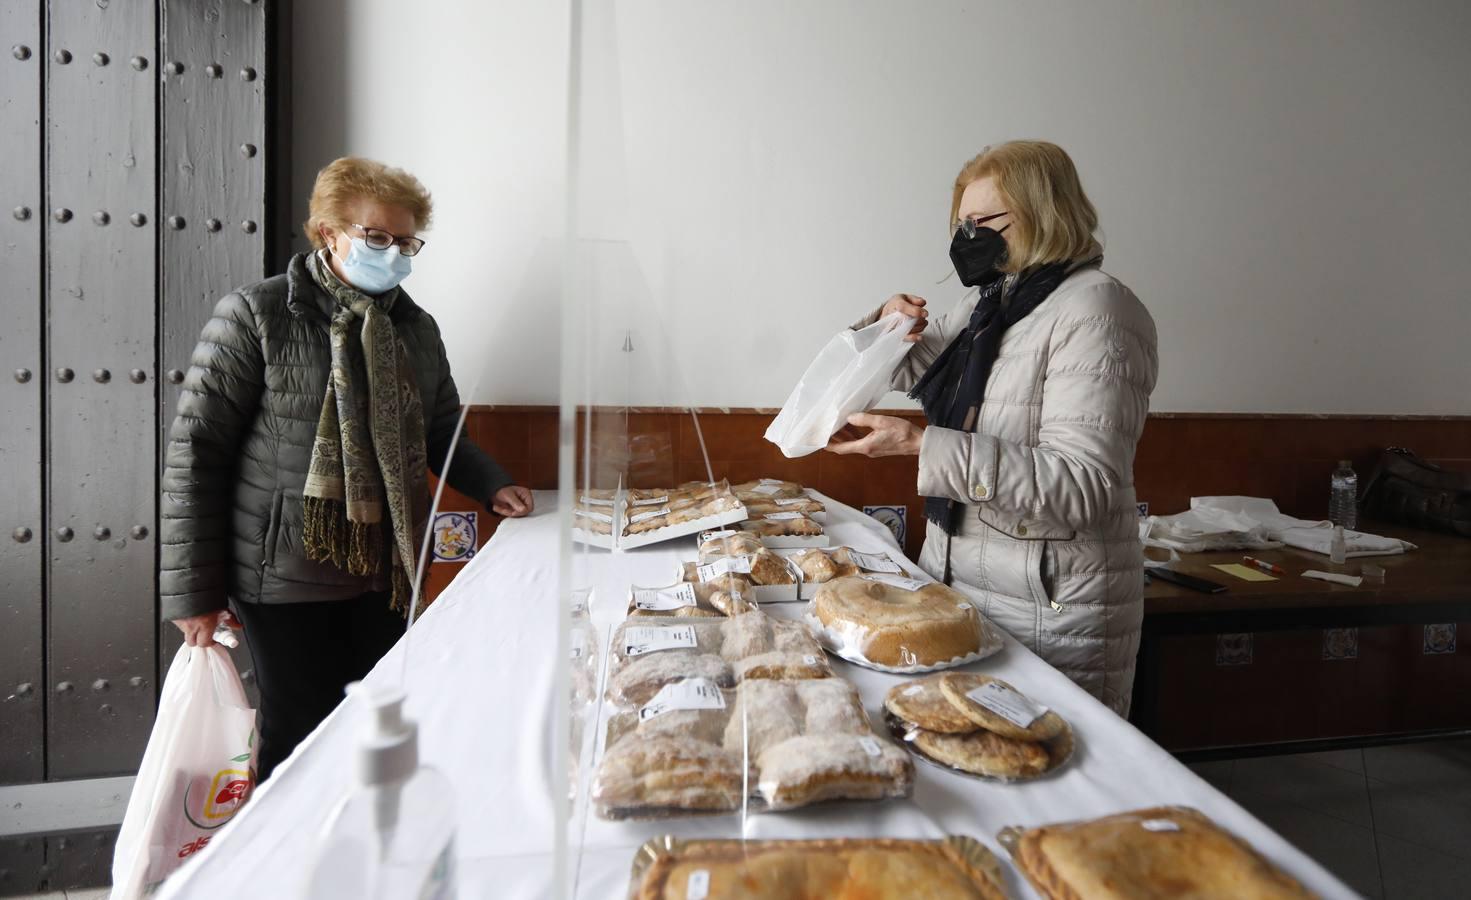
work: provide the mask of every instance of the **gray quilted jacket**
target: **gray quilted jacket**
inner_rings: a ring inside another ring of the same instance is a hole
[[[943,497],[969,504],[960,529],[952,538],[929,522],[919,565],[936,578],[945,577],[947,553],[952,585],[972,597],[990,619],[1117,712],[1128,714],[1142,618],[1142,550],[1139,540],[1132,465],[1158,369],[1155,323],[1129,288],[1094,266],[1075,271],[1037,308],[1005,333],[985,391],[975,434],[935,427],[925,429],[919,462],[918,493],[923,496]],[[907,391],[970,319],[975,295],[932,322],[894,375],[893,388]],[[876,321],[876,312],[858,325]]]
[[[302,545],[302,493],[330,369],[329,324],[333,301],[312,279],[300,254],[291,260],[287,273],[241,288],[221,299],[194,350],[167,442],[160,514],[161,616],[170,620],[226,608],[228,602],[285,603],[343,599],[386,587],[386,578],[353,577],[329,564],[307,560]],[[411,357],[423,402],[430,469],[439,474],[457,423],[460,401],[435,320],[402,292],[390,311],[396,330]],[[446,476],[449,484],[473,499],[487,500],[513,479],[480,449],[462,437]]]

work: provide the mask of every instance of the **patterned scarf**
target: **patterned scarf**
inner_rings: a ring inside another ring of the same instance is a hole
[[[310,560],[328,562],[352,575],[369,576],[389,573],[393,609],[407,612],[415,577],[417,554],[428,512],[427,456],[422,402],[409,358],[389,314],[399,295],[397,288],[376,297],[366,295],[338,279],[321,251],[307,255],[306,265],[313,278],[336,302],[330,325],[331,374],[319,419],[304,492],[304,547]]]
[[[1005,331],[1036,309],[1073,270],[1102,261],[1100,257],[1077,265],[1065,262],[1041,266],[1021,274],[1007,288],[1007,279],[999,277],[982,286],[978,301],[967,325],[935,360],[908,395],[919,401],[931,425],[968,432],[976,430],[986,385]],[[947,535],[953,535],[959,526],[962,504],[945,498],[928,497],[925,501],[925,516],[944,530]]]

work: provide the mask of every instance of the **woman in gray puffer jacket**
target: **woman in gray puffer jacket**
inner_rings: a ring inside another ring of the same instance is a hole
[[[208,646],[220,621],[246,630],[261,694],[261,779],[336,706],[347,683],[362,678],[403,633],[429,506],[428,470],[503,516],[522,516],[532,512],[532,494],[463,436],[445,466],[459,417],[460,400],[436,322],[397,285],[407,276],[431,216],[431,198],[414,176],[373,161],[346,157],[329,164],[316,178],[306,230],[317,251],[293,257],[286,273],[239,289],[220,300],[194,352],[168,439],[161,489],[161,615],[181,627],[190,646]]]
[[[892,381],[921,402],[930,424],[922,430],[901,418],[858,413],[849,423],[870,432],[838,435],[829,450],[873,456],[918,454],[918,493],[926,499],[927,535],[920,562],[926,571],[972,597],[986,616],[1121,715],[1128,715],[1142,616],[1142,566],[1132,469],[1158,367],[1155,327],[1149,313],[1129,289],[1102,270],[1096,216],[1067,154],[1054,144],[1026,140],[989,148],[964,166],[954,184],[951,257],[963,284],[980,289],[931,325],[924,299],[898,294],[858,324],[860,328],[893,311],[916,318],[912,350]]]

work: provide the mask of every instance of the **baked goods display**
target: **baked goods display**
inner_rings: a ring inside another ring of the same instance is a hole
[[[811,517],[816,517],[826,513],[826,507],[822,502],[806,494],[794,497],[749,499],[742,500],[751,518],[763,518],[773,513],[786,512],[795,512]]]
[[[732,486],[732,491],[744,502],[761,502],[802,497],[806,495],[803,486],[795,482],[769,478],[763,478],[758,480],[745,482]]]
[[[972,838],[954,836],[932,841],[873,838],[845,838],[810,840],[683,840],[669,836],[648,841],[635,856],[628,897],[632,900],[687,900],[696,896],[713,900],[771,900],[775,898],[862,898],[866,900],[1006,900],[998,861],[986,847]]]
[[[956,666],[986,657],[1000,649],[1003,642],[994,628],[964,595],[945,585],[886,574],[866,574],[836,578],[819,586],[808,611],[826,648],[848,660],[885,671],[916,672]]]
[[[923,759],[949,769],[976,776],[1005,780],[1027,780],[1051,772],[1066,762],[1074,749],[1071,728],[1058,714],[1035,703],[1004,681],[979,674],[949,672],[936,674],[895,686],[887,693],[884,703],[890,732]]]
[[[682,580],[728,595],[729,605],[736,611],[725,614],[732,615],[748,607],[750,603],[792,601],[799,599],[797,587],[801,573],[791,562],[760,545],[752,536],[739,532],[723,531],[701,542],[700,563],[684,563],[679,574]],[[714,598],[718,609],[728,598]]]
[[[826,677],[776,680],[748,673],[732,693],[711,677],[699,676],[667,682],[651,692],[623,693],[627,698],[646,697],[638,708],[609,718],[605,756],[593,783],[593,798],[604,818],[640,818],[731,810],[745,797],[738,783],[743,763],[751,768],[746,783],[754,803],[768,810],[786,810],[828,800],[872,800],[908,796],[913,786],[913,763],[903,749],[874,733],[855,687],[841,679]],[[736,638],[746,650],[760,639],[755,629]]]
[[[1243,900],[1302,900],[1314,895],[1248,845],[1193,808],[1165,806],[1132,811],[1090,820],[1025,829],[1009,829],[1000,836],[1020,870],[1044,899],[1063,900],[1082,898],[1109,900],[1193,897],[1239,898]]]
[[[711,483],[692,482],[669,489],[630,489],[626,496],[626,514],[622,534],[628,536],[657,531],[661,529],[703,520],[725,513],[744,509],[725,481]]]
[[[702,677],[725,689],[744,679],[828,678],[833,673],[826,656],[804,622],[773,619],[756,610],[725,619],[631,618],[615,629],[610,653],[607,698],[620,707],[641,707],[666,685],[687,677]]]

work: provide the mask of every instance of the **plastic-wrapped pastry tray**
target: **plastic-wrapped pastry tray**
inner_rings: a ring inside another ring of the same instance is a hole
[[[1000,865],[994,854],[980,842],[967,836],[949,836],[935,840],[909,840],[878,838],[832,838],[809,840],[757,840],[685,839],[668,835],[649,840],[635,853],[626,900],[656,900],[702,898],[713,900],[749,900],[767,896],[860,897],[870,900],[903,900],[935,896],[967,896],[990,900],[1003,900],[1007,897]]]
[[[747,511],[723,481],[710,484],[716,498],[728,498],[729,507],[701,517],[644,531],[624,533],[638,522],[668,514],[672,510],[669,505],[658,502],[662,494],[665,499],[681,490],[690,489],[688,485],[666,489],[619,489],[608,506],[606,497],[580,494],[574,514],[573,539],[581,543],[607,549],[631,549],[666,541],[740,522],[747,518]],[[602,533],[601,526],[606,524],[610,533]],[[600,523],[595,531],[594,522]]]

